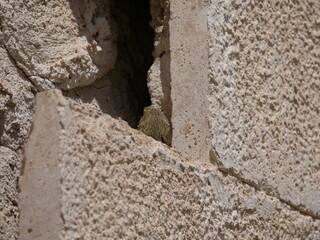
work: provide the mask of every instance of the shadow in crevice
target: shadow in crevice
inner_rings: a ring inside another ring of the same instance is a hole
[[[94,13],[90,13],[92,18],[91,22],[94,24],[95,19],[104,18],[109,22],[111,30],[116,37],[118,55],[114,68],[105,75],[100,77],[95,83],[90,86],[69,90],[64,94],[79,102],[87,103],[116,118],[120,118],[128,122],[130,126],[135,128],[142,115],[144,107],[151,104],[150,98],[147,86],[147,73],[153,62],[152,54],[154,42],[154,36],[153,29],[148,25],[151,20],[149,0],[141,0],[137,1],[129,0],[110,0],[107,5],[105,1],[96,0],[91,2],[97,7],[90,10],[94,9]],[[83,6],[79,7],[80,2],[70,1],[70,5],[73,10],[79,25],[80,32],[87,38],[88,42],[92,42],[96,36],[90,36],[86,30],[85,20],[86,12]],[[82,8],[80,12],[78,8]]]
[[[153,57],[152,55],[154,43],[154,35],[153,30],[149,25],[151,20],[149,0],[142,0],[138,1],[130,0],[113,0],[111,6],[111,12],[113,19],[117,22],[119,35],[118,36],[118,59],[120,62],[122,68],[127,68],[128,77],[127,77],[131,98],[134,98],[136,106],[133,106],[138,117],[136,120],[136,124],[142,115],[144,107],[151,104],[149,92],[147,86],[147,73],[153,62]]]

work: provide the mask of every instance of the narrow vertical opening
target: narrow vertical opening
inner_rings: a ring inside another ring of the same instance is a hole
[[[113,18],[116,22],[118,27],[118,63],[120,63],[119,69],[120,68],[127,73],[128,89],[128,95],[130,107],[135,114],[135,119],[128,121],[131,126],[136,127],[143,113],[143,108],[151,104],[149,92],[147,86],[147,73],[153,62],[153,58],[152,54],[154,46],[154,32],[150,25],[151,18],[150,11],[150,5],[149,0],[141,0],[137,1],[133,0],[113,0],[111,6],[111,13]]]

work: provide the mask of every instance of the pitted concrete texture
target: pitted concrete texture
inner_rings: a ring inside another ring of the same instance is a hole
[[[20,224],[20,239],[48,240],[55,239],[304,239],[320,239],[320,221],[304,215],[275,198],[239,181],[238,179],[215,170],[212,166],[192,163],[167,146],[129,127],[126,123],[114,119],[97,111],[70,101],[63,97],[58,90],[38,93],[33,125],[33,129],[26,145],[26,158],[24,172],[20,182],[21,191],[19,203],[21,213]],[[38,224],[46,226],[41,228]]]
[[[210,79],[209,90],[211,134],[212,144],[216,151],[220,168],[281,199],[299,210],[320,219],[320,147],[319,111],[320,107],[320,59],[319,55],[320,37],[320,5],[318,0],[292,1],[282,1],[278,0],[266,1],[222,1],[210,0],[209,25],[211,37],[210,44]]]
[[[203,162],[209,162],[209,148],[210,142],[208,136],[209,128],[208,113],[208,102],[207,98],[209,77],[208,74],[208,40],[207,17],[207,8],[203,0],[197,2],[189,1],[172,0],[170,3],[170,19],[169,23],[170,35],[170,56],[171,90],[172,112],[171,123],[172,121],[172,146],[178,150],[187,154],[191,157]]]
[[[60,87],[64,89],[69,89],[90,84],[114,67],[117,51],[115,40],[117,35],[113,27],[109,24],[111,16],[110,12],[106,11],[97,13],[98,8],[94,1],[87,0],[77,1],[70,1],[64,0],[52,1],[46,0],[42,1],[24,0],[3,0],[0,4],[1,30],[3,34],[4,42],[5,46],[17,63],[17,64],[40,91]],[[108,1],[105,1],[104,5],[108,5]]]

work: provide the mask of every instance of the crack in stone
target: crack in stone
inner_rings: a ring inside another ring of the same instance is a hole
[[[320,216],[318,216],[314,214],[310,211],[302,209],[298,206],[276,195],[266,191],[262,189],[256,184],[248,179],[246,179],[241,176],[235,172],[231,169],[228,169],[224,167],[218,166],[217,169],[221,172],[234,177],[236,178],[244,184],[248,185],[251,187],[255,188],[256,190],[264,192],[267,196],[273,197],[277,199],[281,202],[289,206],[293,210],[297,211],[302,215],[308,216],[315,220],[317,219],[318,221],[320,218]]]
[[[22,68],[18,66],[17,62],[11,54],[9,50],[7,48],[4,42],[3,44],[2,44],[5,49],[6,50],[9,57],[13,62],[15,67],[20,70],[20,71],[25,78],[29,80],[28,81],[32,84],[32,86],[35,88],[31,90],[35,91],[38,92],[38,91],[35,85],[31,79],[30,79]]]
[[[6,51],[8,55],[8,56],[12,62],[13,62],[15,67],[21,71],[23,76],[31,83],[34,88],[33,91],[34,89],[37,93],[38,91],[35,85],[22,68],[18,66],[16,59],[12,56],[6,45],[4,40],[2,39],[4,38],[0,39],[0,44],[3,46]],[[3,29],[1,17],[0,19],[0,31],[3,35]]]

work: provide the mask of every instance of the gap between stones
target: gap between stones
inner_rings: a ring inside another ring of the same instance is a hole
[[[278,196],[275,195],[262,189],[256,184],[249,180],[244,178],[237,173],[232,170],[233,169],[228,169],[221,167],[217,167],[218,170],[223,173],[234,177],[244,184],[245,184],[256,189],[257,191],[261,191],[265,193],[268,196],[273,197],[277,199],[281,202],[287,205],[291,208],[291,210],[299,212],[302,215],[310,217],[315,220],[319,220],[320,218],[312,213],[312,212],[302,209],[298,206],[294,204],[289,201],[283,199]]]

